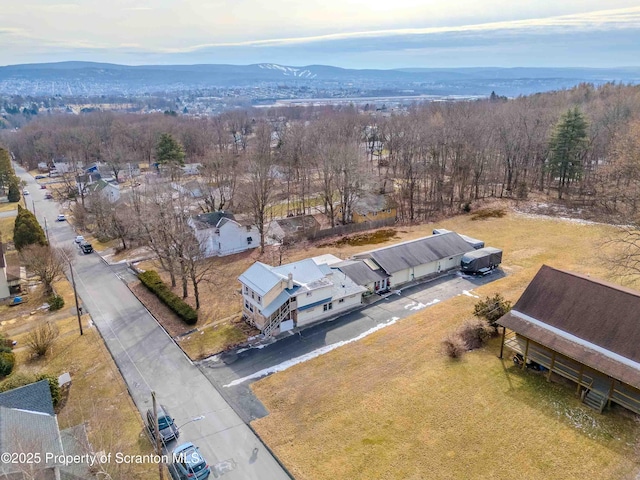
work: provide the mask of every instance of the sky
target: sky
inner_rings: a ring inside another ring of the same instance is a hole
[[[299,66],[322,64],[351,68],[458,67],[612,67],[640,65],[640,6],[636,0],[329,0],[3,0],[0,9],[0,65],[80,60],[131,65],[221,63],[238,64],[271,63]]]

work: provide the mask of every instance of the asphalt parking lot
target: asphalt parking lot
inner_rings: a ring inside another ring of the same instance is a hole
[[[267,375],[296,363],[302,362],[362,337],[375,330],[405,318],[422,309],[459,295],[467,295],[480,298],[473,290],[478,287],[492,282],[506,275],[499,269],[484,277],[473,277],[452,273],[431,281],[407,288],[360,310],[288,335],[271,344],[251,349],[244,349],[215,356],[199,362],[199,367],[231,406],[246,423],[269,414],[249,389],[251,383]]]

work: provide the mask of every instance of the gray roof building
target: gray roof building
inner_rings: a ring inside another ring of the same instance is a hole
[[[231,212],[220,210],[221,211],[216,211],[197,215],[193,216],[192,219],[194,228],[198,230],[204,230],[217,227],[219,223],[222,219],[228,219],[235,220],[234,216]]]
[[[450,257],[463,254],[473,249],[470,245],[455,232],[449,232],[405,242],[354,255],[354,259],[362,259],[371,258],[389,274],[392,275],[396,272],[426,264]]]
[[[349,277],[355,283],[362,286],[377,282],[390,277],[384,270],[373,263],[367,264],[365,260],[347,260],[333,265],[331,267],[338,269]]]

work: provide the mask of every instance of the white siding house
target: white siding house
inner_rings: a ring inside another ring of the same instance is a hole
[[[224,256],[242,252],[260,246],[260,237],[257,227],[253,225],[243,225],[236,221],[234,216],[229,212],[219,211],[205,214],[201,214],[190,218],[188,222],[193,229],[206,257],[217,256]]]
[[[363,260],[366,264],[373,262],[389,275],[387,286],[399,286],[415,280],[459,267],[462,256],[466,253],[473,250],[472,246],[454,232],[450,232],[422,238],[354,255],[354,259]]]
[[[254,325],[266,336],[275,334],[335,316],[360,305],[365,288],[358,285],[345,274],[337,269],[332,268],[331,264],[341,261],[330,254],[275,267],[256,262],[238,278],[242,286],[243,304],[243,313],[248,322]]]

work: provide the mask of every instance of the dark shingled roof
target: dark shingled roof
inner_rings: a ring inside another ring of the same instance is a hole
[[[455,232],[449,232],[402,243],[355,255],[354,258],[372,258],[390,275],[405,269],[429,263],[471,251],[473,248]]]
[[[513,311],[498,320],[499,324],[590,367],[640,389],[640,321],[638,315],[640,311],[640,292],[577,274],[555,269],[545,265],[541,268],[513,308]]]
[[[50,390],[49,383],[46,379],[1,393],[0,394],[0,406],[28,411],[45,413],[49,415],[54,415],[53,403]]]
[[[199,230],[212,228],[217,226],[221,219],[226,218],[233,220],[235,219],[234,215],[230,212],[222,211],[215,211],[210,213],[200,214],[192,217],[194,221],[195,227]]]
[[[361,260],[348,260],[331,265],[332,268],[338,269],[349,277],[355,283],[362,286],[390,277],[383,269],[373,270]]]

